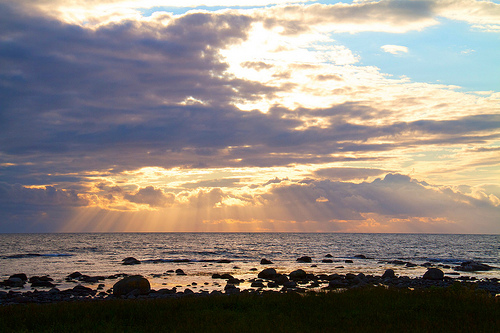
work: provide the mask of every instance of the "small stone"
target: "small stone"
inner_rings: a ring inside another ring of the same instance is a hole
[[[330,254],[325,255],[326,258],[330,258],[334,257]]]
[[[349,259],[348,259],[343,262],[347,263],[353,263],[353,261]]]
[[[325,263],[333,263],[333,260],[331,259],[323,259],[322,262]]]
[[[188,275],[181,269],[176,269],[175,273],[178,275]]]
[[[263,282],[261,280],[257,280],[257,281],[252,282],[251,287],[259,288],[263,288],[264,286]]]
[[[122,262],[123,265],[133,265],[140,264],[142,263],[138,260],[132,257],[128,257],[122,260]]]
[[[305,263],[310,263],[312,262],[312,258],[308,256],[303,256],[299,258],[295,261]]]
[[[260,264],[263,265],[267,265],[272,264],[274,263],[264,258],[262,260],[261,258]]]
[[[68,275],[67,277],[70,279],[76,279],[82,276],[83,275],[79,272],[77,271],[75,272],[74,272]]]

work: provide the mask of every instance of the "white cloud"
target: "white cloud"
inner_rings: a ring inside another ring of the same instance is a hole
[[[408,48],[404,46],[396,45],[384,45],[380,48],[385,52],[390,53],[396,55],[404,53],[408,53]]]

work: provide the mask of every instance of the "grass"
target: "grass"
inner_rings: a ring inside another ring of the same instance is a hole
[[[297,294],[245,295],[157,300],[123,300],[45,304],[12,305],[0,307],[0,332],[225,332],[386,332],[391,331],[414,332],[500,332],[500,299],[462,287],[456,286],[451,288],[414,291],[374,288],[350,290],[342,293],[319,294],[302,296]]]

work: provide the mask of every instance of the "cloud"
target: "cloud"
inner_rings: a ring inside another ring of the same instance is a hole
[[[386,222],[387,227],[412,223],[455,221],[472,221],[468,207],[478,208],[486,221],[497,216],[490,195],[461,196],[459,192],[444,192],[403,177],[389,176],[378,182],[351,184],[350,180],[367,182],[390,171],[408,173],[415,167],[423,176],[444,175],[443,165],[462,175],[498,166],[495,144],[499,137],[498,95],[491,91],[480,95],[463,92],[452,86],[436,85],[391,78],[377,68],[363,65],[356,53],[337,43],[327,35],[334,31],[386,31],[396,33],[421,29],[439,22],[436,18],[457,2],[419,2],[383,1],[328,5],[289,5],[241,11],[191,12],[180,16],[161,12],[146,18],[132,15],[118,20],[97,20],[91,24],[69,24],[67,20],[25,11],[23,7],[36,2],[0,4],[0,101],[0,171],[3,211],[21,219],[21,210],[50,229],[48,206],[61,218],[75,211],[134,214],[143,209],[154,215],[171,211],[185,217],[243,221],[246,213],[260,219],[268,227],[291,221],[320,223],[322,230],[345,230],[346,220],[353,230],[369,220]],[[149,166],[165,173],[159,181],[134,172]],[[496,13],[479,12],[474,22],[485,22]],[[412,192],[434,200],[411,199]],[[190,214],[176,211],[189,206]],[[444,157],[441,150],[455,151]],[[57,2],[62,8],[73,3]],[[98,2],[84,2],[90,8]],[[54,2],[38,2],[45,6]],[[437,208],[440,199],[445,205]]]
[[[52,186],[47,186],[40,188],[31,188],[16,184],[12,185],[0,182],[0,200],[4,203],[15,204],[19,203],[44,206],[53,206],[57,205],[64,206],[83,206],[88,204],[87,200],[76,192],[77,191],[62,189],[57,189]]]
[[[155,189],[152,185],[144,188],[139,189],[135,194],[127,194],[123,197],[128,200],[132,202],[142,204],[146,204],[152,207],[164,207],[173,203],[175,199],[175,195],[171,193],[165,193],[160,189]]]
[[[408,48],[404,46],[394,45],[384,45],[380,48],[385,52],[390,53],[396,55],[404,53],[408,53]]]
[[[357,179],[364,179],[375,176],[379,176],[388,172],[380,169],[368,168],[358,168],[340,167],[336,167],[332,168],[319,169],[314,172],[314,175],[327,178],[334,180],[344,180],[342,181]]]

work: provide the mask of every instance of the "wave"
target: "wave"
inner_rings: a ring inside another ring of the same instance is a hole
[[[41,257],[66,257],[73,256],[73,254],[61,253],[51,253],[47,254],[31,253],[27,253],[25,254],[17,254],[5,256],[2,258],[7,259],[20,259],[24,258]]]

